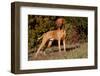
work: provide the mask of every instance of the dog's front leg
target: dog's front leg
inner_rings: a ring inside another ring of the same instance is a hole
[[[65,40],[65,38],[63,41],[64,51],[66,51]]]
[[[58,41],[59,52],[61,52],[60,42],[60,38]]]

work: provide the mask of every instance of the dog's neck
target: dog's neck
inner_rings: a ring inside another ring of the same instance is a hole
[[[61,30],[61,28],[57,28],[57,30]]]

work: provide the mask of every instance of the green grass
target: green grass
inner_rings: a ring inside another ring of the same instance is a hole
[[[59,50],[57,46],[53,46],[49,48],[47,48],[44,50],[46,54],[45,56],[43,53],[38,54],[37,58],[34,58],[35,53],[30,53],[29,56],[29,60],[48,60],[61,59],[74,59],[87,58],[88,56],[88,47],[87,43],[82,43],[77,46],[78,45],[66,45],[66,52],[63,51],[63,46],[61,46],[62,51],[59,53],[59,51],[57,50]]]
[[[64,55],[65,58],[68,59],[83,58],[87,58],[87,51],[88,53],[87,48],[87,44],[85,43],[83,44],[81,44],[80,47],[75,49],[71,50]]]

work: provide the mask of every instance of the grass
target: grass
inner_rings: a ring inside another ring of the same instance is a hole
[[[85,43],[83,44],[81,44],[80,47],[76,48],[72,50],[71,50],[64,55],[65,58],[68,59],[83,58],[87,58],[87,51],[88,53],[87,48],[87,44]]]
[[[29,60],[48,60],[61,59],[73,59],[86,58],[88,57],[88,47],[87,43],[82,43],[78,45],[66,45],[66,51],[65,52],[63,51],[63,46],[61,46],[61,49],[62,51],[59,53],[58,49],[59,50],[57,46],[53,46],[49,48],[46,48],[45,51],[46,55],[42,54],[44,53],[39,53],[37,57],[38,58],[34,58],[35,53],[33,52],[29,53],[29,58],[28,56]]]

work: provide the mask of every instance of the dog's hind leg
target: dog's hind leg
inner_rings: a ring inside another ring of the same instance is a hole
[[[47,39],[43,38],[42,40],[42,44],[41,42],[40,46],[37,51],[35,55],[36,58],[41,49],[45,44],[47,41]]]
[[[53,40],[50,40],[47,47],[50,47],[52,44]]]

